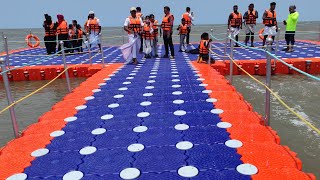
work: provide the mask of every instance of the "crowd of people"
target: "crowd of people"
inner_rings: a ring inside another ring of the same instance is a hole
[[[138,64],[137,54],[143,52],[146,58],[159,57],[157,50],[157,46],[159,37],[163,37],[165,53],[161,58],[167,58],[174,59],[175,53],[172,37],[173,33],[174,17],[170,11],[170,7],[166,6],[163,9],[164,15],[160,24],[153,14],[147,15],[143,15],[140,7],[130,7],[130,15],[125,20],[124,29],[128,34],[128,38],[131,50],[130,51],[133,64]],[[81,25],[74,19],[70,25],[64,20],[64,15],[57,15],[58,22],[53,23],[51,16],[46,14],[43,26],[45,30],[45,35],[44,39],[48,54],[56,53],[56,39],[63,42],[64,47],[67,47],[66,52],[73,52],[76,50],[82,53],[83,35],[86,35],[89,41],[89,47],[94,44],[98,45],[101,52],[101,44],[99,36],[101,32],[100,20],[95,16],[93,11],[89,11],[88,19],[84,25],[84,30],[82,30]],[[242,15],[238,10],[238,6],[234,4],[233,10],[228,19],[228,31],[232,34],[236,41],[239,41],[239,35],[244,23],[246,36],[245,41],[246,46],[251,39],[251,47],[254,47],[254,41],[255,29],[258,17],[258,13],[254,8],[254,4],[250,4],[247,11]],[[190,7],[186,7],[186,12],[181,15],[181,22],[177,29],[180,36],[180,41],[179,52],[183,52],[187,51],[187,43],[189,45],[191,28],[193,24],[194,17]],[[268,36],[274,40],[276,34],[278,30],[277,15],[275,10],[276,3],[272,2],[269,9],[265,10],[262,17],[263,23],[265,27],[264,30],[263,47]],[[282,50],[289,52],[293,52],[294,38],[297,22],[299,14],[293,4],[289,9],[288,19],[283,22],[286,27],[286,33],[285,38],[288,46]],[[199,56],[199,62],[209,62],[209,45],[211,41],[208,33],[201,34],[200,46],[196,49]],[[58,51],[60,51],[61,47],[59,42]],[[236,42],[235,47],[240,47]]]

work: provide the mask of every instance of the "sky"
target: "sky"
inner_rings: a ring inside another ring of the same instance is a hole
[[[269,3],[272,1],[260,0],[187,0],[103,0],[1,0],[1,9],[0,14],[1,18],[0,29],[23,28],[40,28],[44,19],[44,14],[48,14],[52,16],[53,20],[56,21],[56,14],[63,14],[69,24],[75,18],[82,26],[87,18],[89,10],[93,10],[101,22],[102,26],[106,27],[123,26],[125,18],[129,16],[129,9],[133,6],[141,6],[143,14],[148,14],[153,13],[160,22],[163,17],[163,6],[169,6],[176,18],[175,24],[180,22],[179,20],[186,7],[190,6],[196,18],[194,24],[198,25],[203,24],[222,24],[226,23],[228,15],[232,12],[233,5],[238,4],[240,12],[244,13],[247,9],[250,3],[254,3],[257,10],[261,16],[264,10],[269,8]],[[279,22],[287,18],[289,5],[294,4],[297,6],[297,10],[300,14],[300,21],[320,21],[320,13],[317,11],[320,6],[320,0],[278,0],[276,9]],[[259,22],[263,21],[259,18]]]

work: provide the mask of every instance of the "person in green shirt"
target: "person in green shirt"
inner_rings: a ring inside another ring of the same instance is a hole
[[[299,14],[296,10],[296,6],[295,5],[291,5],[289,8],[290,15],[289,13],[287,20],[284,20],[283,22],[285,26],[286,24],[286,29],[285,38],[287,45],[287,47],[283,49],[283,51],[292,52],[293,52],[293,48],[295,41],[295,35],[296,27],[298,20]]]

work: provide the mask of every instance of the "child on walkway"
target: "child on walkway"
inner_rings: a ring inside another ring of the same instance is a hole
[[[188,33],[188,24],[187,26],[186,21],[183,17],[181,20],[181,24],[178,26],[177,30],[179,31],[180,37],[180,48],[179,52],[184,52],[186,51],[185,42],[186,37]]]
[[[145,55],[145,58],[149,58],[148,59],[152,57],[151,55],[153,46],[153,40],[154,38],[153,33],[153,29],[149,19],[149,16],[146,16],[145,21],[145,23],[143,27],[143,51]]]
[[[211,41],[212,43],[212,39],[209,39],[209,35],[208,33],[204,33],[201,35],[201,39],[199,47],[199,56],[197,62],[200,63],[209,63],[209,58],[210,58],[211,64],[213,64],[215,62],[213,58],[210,57],[209,56],[209,47]]]

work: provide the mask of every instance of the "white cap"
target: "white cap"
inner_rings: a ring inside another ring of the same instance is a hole
[[[94,11],[89,11],[89,15],[92,14],[94,14]]]
[[[131,7],[130,9],[130,13],[132,11],[136,11],[136,7]]]

